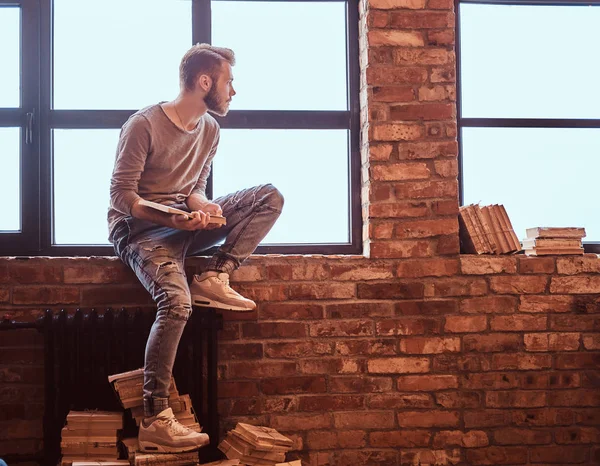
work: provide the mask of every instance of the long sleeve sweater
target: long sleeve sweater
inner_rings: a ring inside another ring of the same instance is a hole
[[[138,111],[129,118],[121,130],[110,187],[110,207],[108,213],[109,239],[118,220],[130,215],[133,204],[140,198],[169,205],[184,202],[194,192],[206,197],[205,190],[212,163],[219,142],[219,126],[215,119],[207,113],[201,117],[195,129],[191,131],[184,131],[173,123],[166,115],[160,104],[156,104]]]

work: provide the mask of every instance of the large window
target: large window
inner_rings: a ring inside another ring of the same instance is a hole
[[[0,255],[48,254],[52,255],[113,254],[107,239],[106,215],[109,202],[109,186],[120,127],[133,112],[148,105],[175,98],[179,91],[178,66],[183,53],[194,43],[205,42],[234,49],[238,64],[233,68],[237,93],[227,117],[218,119],[222,129],[220,145],[206,193],[212,197],[270,181],[282,191],[286,201],[284,212],[257,252],[294,253],[357,253],[361,251],[358,136],[358,0],[269,0],[0,0],[0,63],[0,152],[4,179],[0,186],[3,203],[0,218]]]
[[[600,2],[580,1],[521,1],[517,0],[477,1],[458,0],[457,5],[460,98],[459,117],[461,156],[461,203],[504,204],[519,239],[525,237],[526,228],[541,226],[584,226],[587,233],[584,243],[587,252],[600,252],[600,219],[596,192],[597,174],[600,170],[600,88],[596,83],[600,74],[600,61],[596,58],[599,44]]]

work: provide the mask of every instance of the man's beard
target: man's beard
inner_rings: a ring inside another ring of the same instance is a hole
[[[218,95],[216,91],[216,87],[213,83],[212,87],[204,98],[204,101],[209,111],[219,116],[225,117],[229,109],[227,103],[221,99]]]

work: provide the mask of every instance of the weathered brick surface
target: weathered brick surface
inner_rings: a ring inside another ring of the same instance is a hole
[[[600,464],[600,398],[598,387],[600,360],[600,261],[594,254],[575,257],[475,256],[458,254],[458,153],[456,111],[456,60],[453,0],[360,0],[361,159],[364,256],[254,256],[232,275],[232,286],[258,302],[258,310],[248,313],[224,312],[224,328],[219,335],[219,405],[222,431],[242,421],[274,427],[292,438],[299,455],[307,466],[430,465]],[[152,307],[150,296],[117,258],[0,258],[0,318],[32,320],[48,308]],[[38,332],[0,333],[0,450],[1,454],[41,452],[43,403],[43,342]],[[192,258],[186,265],[186,273],[197,273],[205,268],[207,258]]]

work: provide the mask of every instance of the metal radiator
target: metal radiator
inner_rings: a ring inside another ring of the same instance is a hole
[[[61,429],[70,410],[100,410],[123,411],[117,397],[107,379],[108,375],[143,367],[145,346],[156,312],[128,311],[123,309],[114,313],[111,309],[102,312],[77,310],[73,313],[47,311],[38,321],[31,323],[3,320],[0,324],[0,330],[36,328],[44,334],[45,407],[43,424],[44,444],[43,457],[19,456],[4,459],[14,462],[36,459],[46,466],[55,466],[60,458],[60,443]],[[210,460],[220,457],[217,447],[219,437],[217,402],[217,333],[223,327],[222,316],[213,309],[202,308],[194,311],[184,331],[179,347],[173,373],[179,393],[190,395],[194,409],[205,432],[210,436],[211,444],[199,451],[201,461]],[[124,437],[138,435],[135,424],[128,409],[125,416]]]

